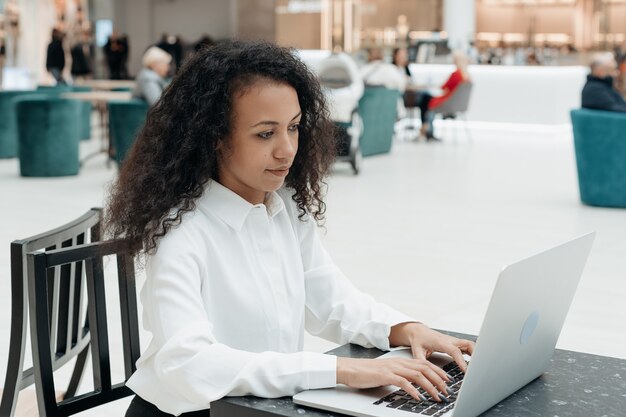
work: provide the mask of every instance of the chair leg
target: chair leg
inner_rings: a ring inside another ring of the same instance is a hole
[[[16,251],[12,245],[11,250],[11,262],[12,268],[16,265],[20,265],[18,272],[12,271],[15,275],[20,277],[17,281],[13,279],[11,287],[12,304],[10,340],[7,370],[4,387],[0,404],[0,416],[7,417],[11,417],[14,415],[20,390],[26,386],[34,383],[34,377],[31,367],[27,372],[23,372],[28,320],[27,307],[26,281],[21,270],[22,260],[22,256],[21,249]]]
[[[473,142],[470,129],[469,129],[467,117],[465,112],[461,113],[458,115],[462,115],[464,128],[469,142]]]
[[[74,397],[76,393],[81,379],[84,371],[86,362],[89,355],[90,345],[91,344],[87,344],[77,357],[73,372],[66,392],[64,395],[64,399],[66,399]]]

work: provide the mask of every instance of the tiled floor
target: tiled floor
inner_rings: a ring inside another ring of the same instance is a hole
[[[353,176],[347,165],[338,164],[329,183],[327,222],[321,233],[328,249],[344,272],[363,290],[434,327],[472,333],[478,333],[499,269],[504,265],[591,230],[599,233],[558,344],[562,348],[626,358],[626,279],[626,210],[585,207],[579,203],[571,133],[566,129],[488,129],[473,125],[471,142],[458,131],[458,137],[439,144],[396,142],[391,154],[367,158],[360,176]],[[17,160],[0,160],[0,278],[0,377],[5,374],[10,319],[9,244],[14,239],[28,236],[73,219],[91,207],[102,205],[108,185],[117,171],[105,166],[104,155],[88,161],[78,177],[39,179],[19,178]],[[122,401],[85,415],[121,415],[128,401]],[[305,342],[308,349],[322,352],[334,344],[310,337]],[[83,155],[98,145],[93,141],[82,145]]]

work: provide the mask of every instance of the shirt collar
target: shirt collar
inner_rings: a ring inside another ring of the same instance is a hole
[[[275,192],[269,193],[264,203],[253,205],[231,190],[214,180],[210,180],[207,185],[203,195],[198,202],[198,207],[208,213],[214,214],[235,230],[241,230],[250,212],[256,207],[264,207],[269,217],[272,218],[284,209],[284,203],[281,197]]]

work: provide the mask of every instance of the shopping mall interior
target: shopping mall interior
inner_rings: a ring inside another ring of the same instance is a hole
[[[596,236],[555,348],[615,361],[615,369],[603,377],[608,388],[580,389],[567,398],[547,396],[548,411],[514,415],[558,415],[587,415],[584,400],[615,402],[597,415],[618,416],[626,410],[626,279],[626,111],[585,105],[581,95],[598,63],[612,65],[609,88],[618,101],[626,96],[626,0],[0,0],[0,191],[0,379],[0,388],[10,386],[9,369],[41,364],[34,358],[30,324],[15,322],[33,312],[34,267],[26,253],[12,253],[12,242],[40,234],[75,220],[93,207],[106,207],[126,156],[134,155],[133,143],[156,105],[136,93],[149,50],[154,47],[166,52],[169,66],[163,77],[165,98],[193,58],[233,38],[268,41],[290,49],[321,84],[338,129],[350,143],[338,155],[325,182],[326,219],[316,232],[330,257],[357,289],[432,328],[478,336],[502,268],[593,231]],[[127,379],[114,259],[105,257],[106,307],[110,323],[111,375],[115,383]],[[408,52],[400,88],[368,81],[367,67],[375,61],[394,68],[396,49]],[[125,397],[79,413],[86,416],[124,415],[133,397]],[[303,350],[323,353],[348,341],[330,341],[304,332]],[[59,317],[59,276],[49,272],[48,307],[52,321]],[[464,84],[471,84],[464,97],[449,89],[450,74],[459,70],[458,56],[462,56]],[[345,121],[339,117],[339,90],[353,91],[359,91]],[[61,395],[72,374],[72,366],[62,366],[54,375]],[[92,391],[94,372],[89,360],[77,393]],[[145,257],[136,257],[137,295],[146,281]],[[21,396],[22,415],[37,415],[38,400]],[[154,335],[142,326],[142,302],[138,302],[142,353]],[[419,100],[441,95],[449,102],[443,111]],[[62,65],[52,62],[53,36],[60,50]],[[348,63],[348,70],[330,72],[329,64]],[[232,331],[248,333],[245,322]],[[3,397],[0,416],[8,409]]]

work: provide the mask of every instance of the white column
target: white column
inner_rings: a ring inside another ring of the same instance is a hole
[[[55,11],[53,2],[46,0],[19,0],[20,19],[19,34],[17,49],[16,66],[28,69],[35,84],[50,82],[51,78],[47,73],[45,66],[47,46],[51,39],[51,32],[55,22]]]
[[[476,23],[475,0],[443,0],[443,29],[447,32],[448,38],[448,44],[451,49],[458,49],[467,50],[470,41],[474,39],[476,28]]]

